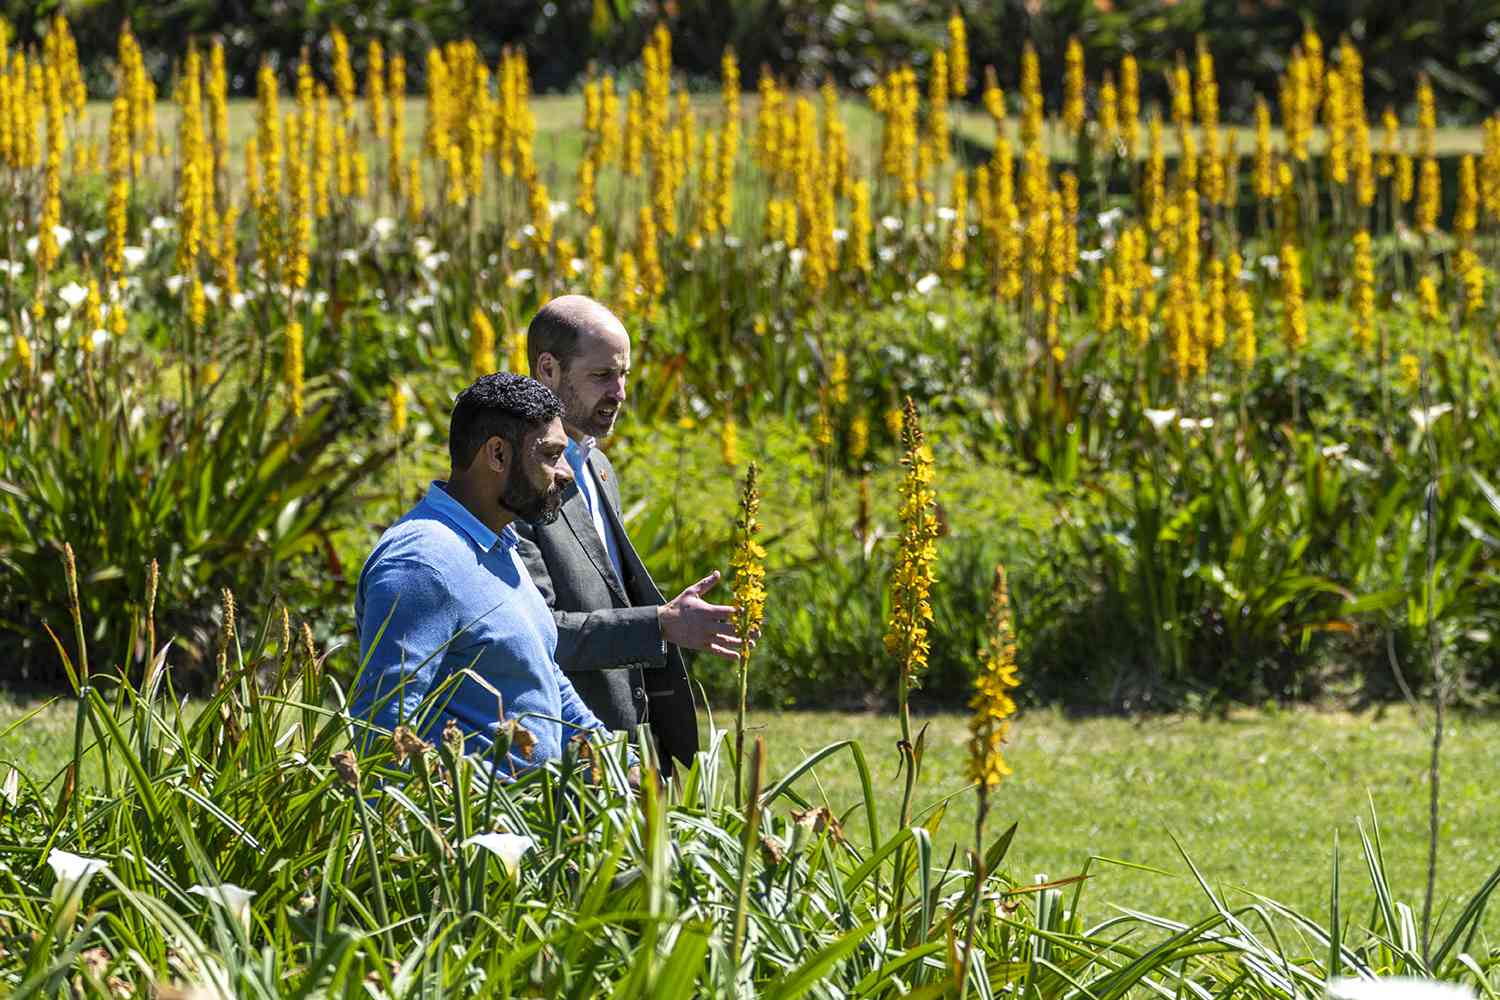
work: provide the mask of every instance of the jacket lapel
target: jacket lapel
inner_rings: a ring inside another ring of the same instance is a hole
[[[629,578],[637,582],[637,593],[626,596],[633,605],[664,603],[664,599],[645,567],[628,536],[619,515],[610,499],[613,484],[604,482],[608,473],[596,464],[598,451],[590,452],[588,463],[594,474],[594,482],[600,486],[601,501],[604,505],[606,519],[609,529],[613,531],[624,571]]]
[[[628,606],[629,598],[623,583],[614,571],[589,512],[588,503],[575,484],[570,488],[572,492],[565,498],[561,509],[563,518],[572,531],[579,544],[622,605]],[[600,496],[600,501],[605,503],[607,518],[610,504]]]

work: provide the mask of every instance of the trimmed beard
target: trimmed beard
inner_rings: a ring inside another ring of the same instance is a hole
[[[551,524],[557,519],[562,501],[561,488],[554,483],[543,489],[536,489],[520,471],[516,470],[509,478],[499,498],[500,506],[512,513],[520,520],[539,525]]]

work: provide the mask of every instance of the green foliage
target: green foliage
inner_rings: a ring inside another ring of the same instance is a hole
[[[55,651],[42,633],[43,622],[58,630],[68,618],[68,599],[58,554],[68,542],[87,571],[78,590],[98,654],[127,653],[117,666],[136,676],[143,663],[145,581],[153,559],[160,565],[160,606],[194,612],[160,614],[162,633],[178,637],[182,668],[201,679],[209,674],[214,623],[200,611],[213,606],[221,588],[234,588],[253,616],[263,614],[276,594],[319,604],[342,600],[347,592],[331,547],[330,530],[353,500],[353,486],[379,474],[395,453],[388,442],[355,444],[373,425],[372,407],[341,387],[336,375],[311,387],[306,416],[297,419],[279,403],[280,378],[263,353],[236,347],[217,355],[220,375],[210,384],[206,364],[185,362],[196,355],[175,353],[178,363],[165,367],[158,352],[109,342],[95,354],[85,354],[59,335],[51,346],[57,365],[41,377],[14,377],[0,403],[0,565],[25,587],[7,587],[0,599],[0,647],[17,668],[11,679],[53,685],[62,679]]]

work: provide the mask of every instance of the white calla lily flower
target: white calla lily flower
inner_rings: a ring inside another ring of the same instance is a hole
[[[57,294],[70,309],[75,308],[87,298],[88,293],[85,287],[75,282],[70,282],[58,289]]]
[[[534,848],[535,843],[532,837],[500,832],[473,835],[462,843],[461,847],[479,846],[498,857],[512,878],[516,875],[521,857]]]
[[[223,907],[234,919],[247,926],[250,918],[250,902],[257,893],[252,890],[248,890],[232,883],[222,883],[215,885],[195,885],[186,890],[191,894],[203,897]]]
[[[915,283],[914,289],[918,294],[927,295],[937,288],[940,283],[939,277],[934,273],[928,273]]]
[[[76,883],[85,881],[94,875],[108,868],[108,862],[102,859],[83,856],[54,847],[48,856],[47,862],[61,883]]]
[[[1417,427],[1419,433],[1426,432],[1433,423],[1444,415],[1452,411],[1454,406],[1450,403],[1440,403],[1427,408],[1414,408],[1410,410],[1410,415]]]
[[[1175,409],[1154,409],[1148,408],[1144,410],[1144,415],[1155,431],[1160,432],[1168,426],[1175,420],[1177,413]]]

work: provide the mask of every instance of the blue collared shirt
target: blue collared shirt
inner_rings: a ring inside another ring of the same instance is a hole
[[[466,732],[466,752],[483,753],[492,745],[501,716],[517,719],[537,739],[529,759],[511,751],[507,765],[512,773],[560,755],[565,741],[578,731],[606,728],[583,702],[556,663],[557,629],[551,612],[515,550],[519,538],[509,524],[497,535],[434,481],[426,497],[384,533],[363,567],[357,590],[355,610],[362,666],[350,712],[390,730],[403,721],[429,740],[435,740],[450,717]],[[473,676],[463,676],[426,706],[430,693],[467,669]]]
[[[623,582],[624,577],[618,544],[610,527],[602,505],[608,501],[602,495],[602,490],[588,465],[588,457],[596,443],[596,438],[586,437],[580,442],[570,438],[566,447],[565,456],[574,474],[575,482],[589,509],[596,530],[604,547],[617,578]]]

